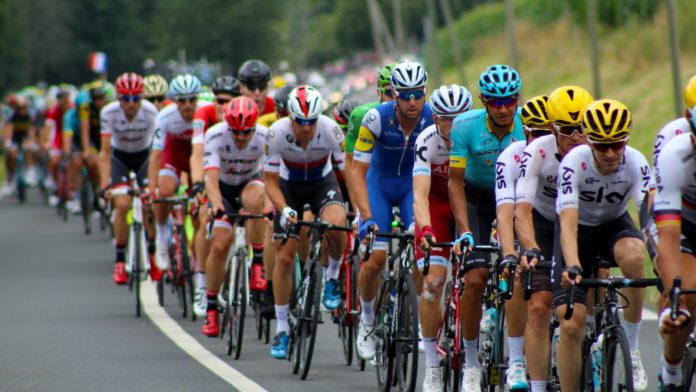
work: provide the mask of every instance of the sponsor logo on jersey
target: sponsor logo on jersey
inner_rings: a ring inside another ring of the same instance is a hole
[[[467,162],[465,157],[462,157],[450,156],[449,163],[450,167],[455,168],[466,168],[466,164]]]
[[[600,180],[594,177],[588,177],[585,179],[585,183],[591,185],[600,182]]]
[[[544,158],[545,160],[545,157],[546,155],[544,150],[543,149],[539,149],[539,154],[543,160]]]
[[[591,190],[585,190],[580,192],[579,199],[586,202],[593,202],[599,204],[605,202],[611,204],[622,204],[631,188],[627,188],[623,193],[616,191],[605,194],[604,191],[605,187],[600,187],[597,191]]]
[[[363,126],[361,126],[359,136],[355,146],[355,149],[363,151],[368,151],[372,149],[375,143],[375,139],[373,134],[369,130]]]
[[[496,174],[496,185],[497,189],[503,189],[507,187],[507,183],[506,183],[504,175],[503,175],[506,164],[504,162],[498,161],[496,164],[495,172]]]
[[[568,194],[572,193],[572,184],[571,179],[575,172],[571,167],[564,166],[560,169],[562,170],[561,181],[561,189],[563,194]]]
[[[423,162],[427,162],[427,160],[425,156],[426,151],[427,153],[428,147],[426,146],[420,146],[416,151],[416,156],[419,160]]]

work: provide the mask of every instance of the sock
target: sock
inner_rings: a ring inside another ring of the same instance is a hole
[[[546,392],[547,390],[547,381],[531,381],[531,392]]]
[[[463,340],[464,345],[465,357],[465,368],[480,368],[481,366],[478,357],[478,340],[477,338],[473,340]]]
[[[157,242],[166,244],[168,242],[167,233],[168,232],[166,224],[162,224],[158,223],[157,222],[156,227]]]
[[[218,292],[217,291],[209,290],[210,289],[206,290],[207,298],[207,311],[216,310],[218,309],[218,305],[217,296]]]
[[[121,262],[125,262],[126,241],[122,242],[123,243],[116,242],[115,248],[116,250],[116,263]]]
[[[252,244],[253,254],[252,264],[258,264],[263,265],[264,243],[259,243],[261,244]]]
[[[515,362],[524,362],[524,336],[520,337],[508,337],[509,353],[509,359],[510,363]]]
[[[437,352],[436,343],[436,337],[428,338],[423,337],[423,341],[425,353],[425,368],[432,367],[438,367],[440,358]]]
[[[632,323],[627,321],[622,317],[621,322],[626,334],[631,352],[632,351],[638,350],[639,340],[640,322],[636,323]]]
[[[671,384],[676,385],[681,385],[683,380],[682,367],[683,357],[676,363],[670,363],[665,359],[663,354],[662,359],[663,365],[661,371],[663,385],[667,385]]]
[[[283,332],[289,333],[290,329],[288,321],[289,304],[284,305],[275,305],[276,317],[277,321],[276,328],[276,334]]]
[[[206,285],[206,280],[205,273],[200,271],[196,273],[196,286],[199,290],[201,288],[205,289]]]
[[[335,259],[330,256],[329,257],[329,265],[326,272],[326,276],[328,276],[328,279],[338,279],[340,271],[340,266],[343,258]]]
[[[366,301],[360,296],[361,308],[361,319],[364,324],[372,326],[375,324],[374,305],[375,299],[370,301]]]

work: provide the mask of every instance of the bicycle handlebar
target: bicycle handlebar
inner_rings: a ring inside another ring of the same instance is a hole
[[[654,286],[658,285],[658,279],[652,279],[638,278],[634,279],[623,277],[610,277],[608,278],[591,278],[583,279],[580,283],[571,285],[570,293],[567,297],[567,305],[564,317],[565,320],[572,318],[574,307],[574,298],[576,287],[591,288],[606,288],[613,291],[622,288],[642,288]],[[569,271],[571,281],[574,281],[577,275]],[[594,300],[598,302],[598,298]]]

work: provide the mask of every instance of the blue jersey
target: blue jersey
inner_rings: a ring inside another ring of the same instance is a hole
[[[501,140],[488,129],[486,109],[477,109],[462,114],[456,117],[453,123],[451,134],[452,145],[450,155],[450,167],[465,169],[465,179],[466,183],[483,190],[494,191],[495,171],[495,165],[500,153],[513,143],[517,141],[525,140],[523,125],[518,112],[515,116],[512,128]]]
[[[431,110],[427,102],[425,104],[418,123],[406,139],[396,118],[396,102],[386,102],[368,111],[363,119],[355,147],[354,160],[370,164],[370,171],[381,177],[408,177],[410,183],[415,155],[415,142],[422,131],[433,123]]]
[[[74,107],[65,112],[63,119],[63,134],[72,134],[74,140],[80,138],[81,132],[81,123],[78,114],[78,110]]]

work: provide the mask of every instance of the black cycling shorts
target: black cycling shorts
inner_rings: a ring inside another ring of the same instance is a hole
[[[139,186],[143,187],[147,185],[147,174],[150,152],[149,148],[139,152],[131,153],[126,152],[116,149],[112,149],[111,182],[112,186],[128,184],[129,180],[129,171],[135,171]]]
[[[542,255],[541,266],[532,272],[532,293],[540,291],[552,291],[550,263],[553,255],[553,248],[555,232],[555,222],[546,219],[534,209],[532,213],[535,238]],[[523,284],[528,280],[529,271],[523,271],[520,276],[521,281]],[[550,268],[542,268],[547,265]]]
[[[221,193],[223,205],[227,213],[236,213],[243,208],[241,201],[241,193],[248,184],[254,181],[262,182],[262,176],[260,172],[259,175],[239,185],[229,185],[219,180],[219,188]]]
[[[467,202],[468,215],[470,230],[474,237],[474,241],[476,245],[484,245],[490,243],[492,224],[496,217],[495,194],[491,191],[489,192],[466,184],[465,191]],[[491,260],[489,253],[481,252],[473,252],[466,256],[464,262],[466,271],[476,268],[489,268]]]

